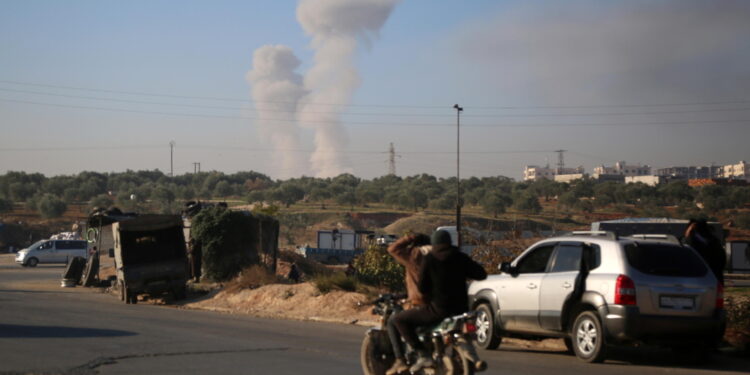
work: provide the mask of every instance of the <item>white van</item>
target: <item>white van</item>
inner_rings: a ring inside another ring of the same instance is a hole
[[[35,267],[38,263],[52,264],[56,263],[61,264],[65,264],[71,259],[77,256],[87,258],[88,254],[88,245],[86,241],[82,240],[40,240],[27,248],[19,251],[15,259],[15,262],[25,267]]]

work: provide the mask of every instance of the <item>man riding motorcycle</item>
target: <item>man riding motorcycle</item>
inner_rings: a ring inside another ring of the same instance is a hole
[[[415,235],[408,235],[398,240],[389,246],[387,250],[390,255],[400,264],[404,266],[405,270],[405,281],[407,292],[409,308],[413,308],[424,306],[425,302],[423,296],[418,288],[419,280],[419,271],[421,267],[424,256],[430,252],[430,239],[427,235],[421,234]],[[406,361],[400,335],[394,323],[395,317],[399,314],[393,314],[387,323],[387,328],[390,341],[393,348],[393,352],[396,359],[392,367],[386,371],[386,375],[395,375],[406,371],[410,368],[406,365]]]
[[[420,269],[418,279],[418,288],[428,305],[399,313],[394,319],[394,324],[407,343],[418,352],[419,359],[408,371],[415,373],[424,368],[435,366],[424,346],[418,338],[416,331],[417,327],[437,324],[447,317],[463,313],[468,310],[468,301],[466,279],[482,280],[487,277],[486,271],[478,264],[452,244],[450,234],[443,230],[437,230],[431,237],[432,249],[430,253],[425,256]]]

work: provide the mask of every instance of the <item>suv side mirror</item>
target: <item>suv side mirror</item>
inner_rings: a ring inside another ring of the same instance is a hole
[[[115,253],[113,248],[111,248],[108,250],[108,254],[110,258],[114,258],[115,257]]]
[[[513,272],[513,268],[509,262],[502,262],[500,266],[499,265],[499,270],[504,273],[512,274]]]

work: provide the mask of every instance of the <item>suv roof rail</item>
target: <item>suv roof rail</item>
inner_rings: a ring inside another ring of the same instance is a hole
[[[683,245],[681,241],[675,235],[669,234],[634,234],[627,236],[628,238],[644,240],[660,240],[662,241],[680,245]]]
[[[575,236],[605,236],[610,239],[617,240],[618,238],[617,234],[615,232],[609,231],[573,231],[568,234],[568,235]]]

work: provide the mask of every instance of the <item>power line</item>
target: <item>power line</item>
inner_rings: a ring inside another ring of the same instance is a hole
[[[611,123],[531,123],[527,124],[519,123],[514,124],[506,123],[484,124],[466,124],[462,127],[482,128],[493,127],[501,128],[506,127],[595,127],[642,126],[684,125],[697,124],[740,124],[750,122],[750,119],[733,119],[731,120],[692,120],[678,121]],[[258,117],[252,116],[238,116],[195,114],[136,110],[90,106],[70,105],[22,100],[4,98],[0,98],[0,101],[65,108],[94,110],[116,112],[184,117],[205,118],[216,118],[238,120],[262,120]],[[342,125],[367,125],[390,126],[419,127],[452,127],[452,124],[432,123],[387,122],[373,121],[341,121]],[[300,122],[296,119],[261,119],[267,122]],[[320,124],[328,124],[331,122],[321,121],[305,121],[301,123]]]
[[[235,146],[224,146],[194,145],[187,144],[181,145],[181,149],[200,149],[230,151],[269,152],[289,152],[312,153],[316,152],[320,153],[343,154],[360,154],[367,155],[388,154],[389,152],[370,150],[348,150],[326,151],[319,151],[312,149],[270,148],[259,148]],[[102,146],[92,146],[82,145],[80,146],[27,147],[23,148],[14,147],[6,148],[0,147],[0,152],[23,152],[46,151],[80,151],[103,150],[150,149],[160,149],[164,145],[124,145]],[[479,155],[490,154],[515,154],[538,153],[549,153],[553,150],[481,150],[479,151],[462,151],[462,154],[475,154]],[[400,154],[431,155],[454,155],[455,153],[451,151],[400,151],[395,157],[401,157]],[[200,169],[200,162],[192,164],[197,164]]]
[[[750,111],[750,108],[711,108],[709,109],[696,109],[661,111],[637,112],[626,112],[550,113],[500,114],[489,114],[467,115],[463,117],[480,118],[549,117],[589,117],[612,116],[626,116],[670,114],[710,113],[717,112],[737,112]],[[156,105],[197,108],[228,110],[247,110],[247,108],[179,103],[158,102],[137,100],[111,98],[53,93],[29,90],[23,90],[0,88],[0,91],[28,94],[79,99],[126,103],[135,104]],[[306,111],[306,113],[317,114],[337,114],[349,116],[374,116],[397,117],[432,117],[447,118],[450,114],[392,113],[325,111]],[[266,112],[294,114],[298,111],[268,108],[262,110]]]
[[[525,109],[556,109],[613,108],[659,107],[713,105],[740,104],[750,104],[750,100],[728,99],[728,100],[663,103],[641,103],[619,104],[580,104],[558,105],[518,106],[472,106],[466,108],[477,109],[502,109],[506,110]],[[101,92],[105,93],[172,98],[240,102],[248,102],[248,99],[200,96],[179,95],[162,93],[153,93],[138,91],[131,91],[81,87],[17,81],[13,80],[0,80],[0,83],[27,86],[83,91]],[[362,104],[328,103],[313,102],[305,105],[313,105],[347,107],[368,107],[401,108],[445,109],[445,106],[431,105],[404,105],[382,104]],[[284,101],[262,101],[267,103],[289,104],[294,102]]]
[[[34,83],[6,80],[0,80],[0,83],[4,83],[29,86],[54,88],[72,90],[101,92],[119,94],[144,96],[163,97],[183,99],[193,99],[219,101],[248,102],[248,99],[244,99],[220,97],[214,97],[192,96],[132,91],[113,90],[93,88],[87,88],[71,86],[55,85]],[[338,107],[382,107],[405,108],[443,108],[440,106],[404,105],[395,105],[375,104],[363,105],[339,103],[331,103],[309,102],[305,105],[335,106]],[[271,103],[288,104],[294,102],[282,101],[262,101],[265,103]]]

